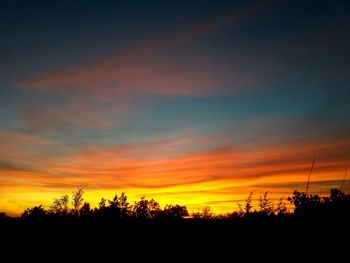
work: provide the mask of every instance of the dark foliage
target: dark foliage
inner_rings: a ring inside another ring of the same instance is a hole
[[[123,254],[126,248],[132,248],[131,257],[135,254],[145,255],[154,254],[163,246],[164,251],[169,252],[169,248],[180,246],[182,251],[187,249],[193,251],[195,243],[200,249],[200,253],[205,254],[215,246],[220,247],[220,253],[215,253],[215,258],[223,251],[231,252],[249,248],[249,254],[259,249],[270,258],[272,248],[285,252],[286,247],[292,244],[296,244],[296,251],[308,252],[311,244],[316,244],[319,252],[321,245],[326,247],[321,251],[330,251],[330,245],[334,245],[337,252],[342,251],[341,246],[348,243],[339,241],[349,235],[350,203],[350,196],[337,189],[332,189],[328,197],[306,194],[296,190],[288,200],[295,205],[294,213],[287,211],[286,206],[282,199],[278,200],[275,205],[273,200],[269,199],[267,193],[255,200],[250,193],[245,203],[241,205],[241,211],[223,215],[213,214],[209,207],[205,207],[190,217],[185,206],[177,205],[167,205],[163,208],[154,200],[143,197],[132,205],[125,194],[117,195],[110,200],[102,198],[98,207],[92,208],[89,203],[85,201],[78,206],[74,206],[73,198],[65,196],[54,200],[54,204],[46,211],[41,205],[25,210],[20,218],[8,217],[4,213],[0,214],[0,233],[7,246],[22,251],[32,245],[34,249],[30,250],[30,256],[38,248],[49,251],[53,255],[62,255],[67,259],[66,251],[73,251],[76,255],[89,257],[92,250],[102,255],[107,251]],[[275,246],[271,246],[269,239],[275,242]],[[318,242],[318,240],[330,240],[330,242]],[[186,254],[181,252],[181,256]]]
[[[24,211],[22,215],[22,218],[41,219],[44,219],[48,214],[48,212],[41,206],[43,205],[39,205],[32,208],[29,208]]]
[[[302,217],[312,218],[316,217],[323,218],[337,218],[341,219],[348,218],[350,214],[350,195],[345,193],[338,189],[335,188],[330,190],[330,197],[321,197],[318,195],[314,195],[301,192],[295,190],[292,197],[288,197],[288,201],[290,201],[295,207],[294,212],[295,216]]]
[[[84,202],[82,189],[79,189],[72,193],[72,197],[65,195],[54,200],[50,208],[47,210],[41,205],[26,209],[21,216],[21,220],[30,221],[52,221],[56,220],[65,221],[79,220],[88,222],[101,221],[109,222],[120,221],[166,220],[173,219],[177,220],[189,217],[189,214],[185,206],[177,205],[167,205],[162,209],[159,204],[153,199],[148,199],[144,197],[132,204],[130,204],[125,193],[121,193],[121,195],[115,195],[110,201],[102,197],[98,207],[92,209],[88,202]],[[276,206],[273,200],[268,199],[268,192],[258,199],[257,210],[253,210],[253,193],[249,194],[244,204],[239,204],[239,211],[223,215],[214,215],[209,207],[205,207],[197,212],[192,213],[190,218],[204,220],[202,219],[219,220],[231,220],[235,221],[248,219],[251,220],[264,220],[261,218],[271,218],[268,220],[281,220],[277,218],[294,218],[293,220],[305,219],[310,220],[333,220],[337,221],[350,219],[350,195],[338,189],[331,189],[329,196],[323,197],[298,191],[294,191],[292,196],[287,199],[290,203],[294,205],[294,213],[289,213],[285,203],[281,197]],[[0,220],[4,220],[9,217],[4,213],[0,213]]]
[[[175,205],[166,205],[162,212],[162,217],[165,218],[183,218],[187,216],[189,216],[189,214],[186,207],[185,206]]]
[[[83,195],[84,191],[79,189],[73,193],[71,198],[67,195],[55,199],[49,210],[45,210],[42,205],[41,205],[26,209],[22,214],[21,218],[25,220],[38,220],[36,219],[58,220],[62,221],[67,220],[74,220],[78,219],[85,220],[111,221],[120,220],[132,220],[161,219],[180,219],[189,215],[186,207],[179,205],[166,205],[162,210],[158,202],[153,199],[149,200],[143,197],[132,205],[128,201],[128,199],[125,193],[121,193],[121,196],[115,195],[112,200],[108,200],[103,197],[99,203],[99,207],[92,209],[87,201],[83,203]],[[69,206],[69,200],[71,200],[72,207]],[[3,217],[7,216],[4,212],[2,216]]]

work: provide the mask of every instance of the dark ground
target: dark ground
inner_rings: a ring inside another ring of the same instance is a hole
[[[205,260],[209,258],[231,257],[232,262],[243,256],[247,259],[257,256],[267,259],[280,259],[277,261],[285,261],[295,257],[306,258],[330,255],[334,258],[344,256],[348,257],[350,233],[347,220],[297,220],[293,217],[285,218],[250,219],[238,220],[188,219],[157,221],[158,220],[106,222],[73,220],[69,222],[65,221],[39,222],[24,221],[14,218],[3,221],[0,225],[2,254],[10,252],[11,256],[20,257],[24,255],[31,257],[35,257],[48,252],[50,261],[56,258],[67,257],[73,252],[73,257],[83,259],[95,256],[102,257],[96,262],[105,262],[102,258],[113,256],[116,262],[124,255],[130,259],[147,261],[155,259],[161,259],[166,262],[193,258],[194,262]]]

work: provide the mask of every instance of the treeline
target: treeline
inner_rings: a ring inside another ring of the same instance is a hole
[[[253,206],[253,193],[251,192],[243,204],[239,203],[238,206],[238,211],[223,215],[215,215],[211,212],[209,207],[204,208],[200,212],[191,214],[193,218],[214,218],[218,219],[233,218],[246,218],[279,217],[313,218],[317,217],[322,218],[346,218],[350,219],[350,194],[347,194],[341,190],[336,188],[331,188],[329,196],[323,196],[315,194],[310,194],[296,190],[293,192],[292,196],[288,197],[287,201],[292,204],[294,210],[290,211],[287,209],[287,205],[281,197],[277,203],[277,204],[272,200],[268,198],[268,192],[258,199],[256,207]]]
[[[110,200],[102,198],[97,208],[92,208],[88,202],[84,202],[83,195],[83,189],[78,189],[77,191],[73,192],[71,197],[65,195],[60,198],[55,199],[51,207],[47,210],[41,205],[26,209],[23,213],[21,217],[25,219],[39,218],[66,218],[99,219],[111,220],[120,219],[145,219],[168,218],[183,218],[189,215],[186,206],[176,205],[166,205],[162,210],[158,202],[153,199],[148,200],[144,196],[138,201],[131,205],[126,194],[116,195]]]
[[[49,209],[46,209],[41,205],[26,209],[20,217],[25,220],[72,219],[99,220],[125,220],[136,219],[140,220],[159,219],[181,219],[187,217],[197,219],[226,219],[261,218],[306,217],[310,218],[319,217],[328,218],[333,217],[346,218],[350,218],[350,195],[338,189],[330,189],[330,196],[323,197],[316,195],[298,191],[294,191],[292,195],[286,199],[294,206],[293,211],[288,211],[286,203],[281,198],[275,205],[274,201],[268,198],[268,192],[258,199],[257,207],[252,206],[253,196],[251,192],[243,204],[239,204],[239,210],[234,212],[221,215],[216,215],[212,213],[210,207],[206,207],[199,211],[195,212],[190,215],[186,207],[181,205],[167,205],[163,208],[153,199],[148,200],[144,197],[132,204],[129,203],[127,195],[123,193],[116,195],[110,200],[102,198],[97,208],[93,208],[83,198],[84,190],[80,189],[72,193],[71,197],[67,195],[55,199]],[[6,213],[0,213],[0,218],[6,218]]]

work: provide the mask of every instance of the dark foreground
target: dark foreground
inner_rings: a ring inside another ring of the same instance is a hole
[[[276,218],[231,220],[227,219],[193,219],[132,221],[134,220],[111,222],[74,220],[70,221],[33,222],[13,218],[3,221],[0,226],[3,253],[14,248],[18,251],[29,253],[45,251],[58,256],[76,251],[74,256],[85,257],[94,254],[125,253],[133,257],[156,257],[160,253],[166,253],[171,258],[184,257],[188,255],[199,257],[216,256],[234,257],[248,251],[247,258],[259,253],[264,257],[276,257],[279,252],[287,257],[298,254],[315,255],[332,254],[336,256],[347,255],[350,233],[348,220],[344,218],[329,219],[297,219],[293,216],[282,218]]]
[[[47,262],[58,261],[71,261],[72,257],[80,262],[97,255],[97,262],[106,262],[105,258],[113,258],[112,262],[125,261],[160,261],[164,262],[183,261],[208,261],[209,257],[214,258],[213,262],[236,261],[238,257],[247,260],[257,257],[261,260],[294,261],[307,261],[315,262],[317,257],[325,258],[327,255],[332,263],[339,258],[348,259],[350,234],[350,195],[333,188],[329,197],[322,197],[295,191],[289,200],[295,205],[294,213],[284,213],[282,209],[272,210],[266,197],[261,199],[260,210],[251,210],[251,196],[247,199],[244,210],[240,213],[235,213],[220,218],[204,217],[208,214],[201,214],[199,218],[183,218],[188,213],[184,206],[168,206],[162,210],[154,200],[148,201],[144,198],[133,206],[129,206],[125,195],[110,201],[108,206],[104,203],[95,209],[81,209],[45,211],[41,206],[28,209],[18,218],[0,216],[0,251],[3,258],[15,259],[24,256],[33,260],[43,259]],[[50,255],[44,257],[43,253]]]

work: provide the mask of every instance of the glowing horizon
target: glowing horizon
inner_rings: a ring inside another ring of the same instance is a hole
[[[310,181],[310,192],[324,194],[331,188],[339,187],[350,162],[349,45],[349,4],[336,1],[325,1],[321,3],[280,3],[253,1],[189,1],[174,3],[159,1],[138,1],[125,3],[102,1],[63,3],[24,2],[13,0],[3,5],[0,15],[4,22],[0,28],[3,51],[0,55],[0,210],[12,215],[18,215],[29,207],[42,204],[47,208],[53,199],[81,187],[85,189],[85,199],[95,207],[102,197],[109,198],[124,191],[132,202],[143,196],[153,198],[161,204],[182,204],[192,212],[209,205],[215,213],[231,212],[237,209],[237,202],[245,199],[252,190],[256,199],[268,191],[271,198],[289,197],[294,189],[304,190],[312,159],[317,159]],[[350,191],[349,178],[344,183],[344,191]]]

